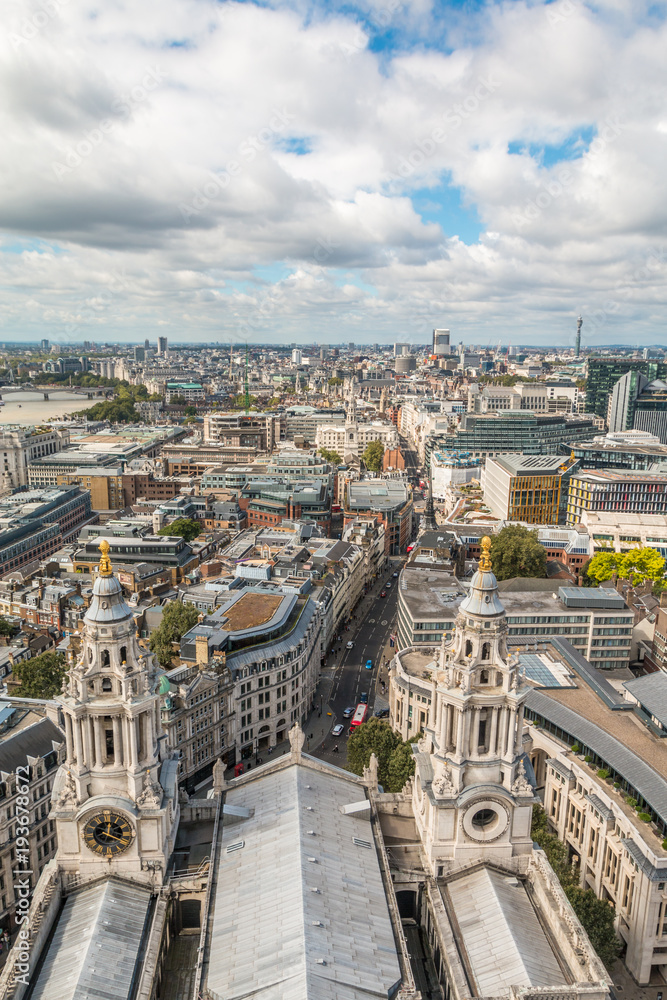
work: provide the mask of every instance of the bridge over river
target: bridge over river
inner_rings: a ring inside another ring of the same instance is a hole
[[[53,395],[64,393],[79,395],[88,399],[102,398],[113,394],[113,387],[96,387],[66,386],[61,384],[51,385],[46,384],[34,385],[30,383],[26,383],[19,385],[12,385],[0,386],[0,399],[11,394],[22,392],[42,393],[46,401]]]

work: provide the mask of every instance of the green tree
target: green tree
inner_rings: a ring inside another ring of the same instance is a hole
[[[370,761],[371,754],[375,753],[378,760],[378,780],[386,791],[399,792],[414,772],[414,760],[409,742],[404,743],[399,734],[393,731],[388,722],[374,717],[356,729],[354,733],[349,737],[347,751],[347,769],[361,776]]]
[[[160,665],[166,668],[170,665],[173,655],[173,643],[179,642],[183,635],[197,623],[199,616],[198,610],[192,605],[185,605],[178,601],[171,601],[165,606],[160,625],[151,635],[149,642],[149,647],[156,656]]]
[[[178,518],[169,524],[158,530],[157,534],[165,536],[181,536],[187,543],[199,535],[202,529],[199,521],[189,518]]]
[[[333,450],[323,447],[319,449],[319,453],[325,460],[333,465],[342,465],[342,458],[339,453]]]
[[[14,695],[18,697],[51,699],[62,690],[62,682],[66,672],[66,658],[63,653],[47,652],[17,664],[13,668],[14,679],[20,682],[19,688],[14,689]]]
[[[544,810],[537,806],[533,811],[531,834],[533,839],[543,850],[567,897],[598,955],[608,969],[619,955],[620,945],[614,927],[614,908],[609,901],[598,898],[592,889],[582,889],[579,884],[579,873],[576,867],[570,863],[567,846],[550,832]]]
[[[385,449],[381,441],[377,440],[368,443],[363,453],[362,460],[369,471],[378,472],[382,469],[382,465]]]
[[[188,416],[196,416],[197,412],[196,408],[192,405],[188,405],[185,410],[185,415]]]
[[[170,405],[185,406],[187,402],[186,398],[182,395],[170,395]]]
[[[0,636],[9,636],[13,635],[16,630],[4,617],[0,617]]]
[[[612,576],[614,572],[618,572],[620,560],[618,554],[611,552],[599,552],[590,560],[586,567],[586,574],[589,580],[595,585],[608,581]]]
[[[388,781],[387,790],[391,792],[400,792],[403,788],[408,780],[414,775],[415,767],[415,761],[410,742],[401,742],[394,750],[390,757],[388,765]]]
[[[338,377],[333,377],[328,380],[328,385],[331,386],[339,386],[343,384],[343,379],[342,379]]]
[[[536,532],[520,525],[508,525],[492,538],[491,550],[490,554],[494,573],[499,581],[518,577],[535,577],[542,578],[546,576],[546,555],[544,547],[538,543]]]
[[[655,589],[663,589],[665,577],[665,560],[656,549],[649,547],[638,549],[633,549],[620,558],[619,575],[624,579],[629,579],[634,587],[647,580],[652,580]]]

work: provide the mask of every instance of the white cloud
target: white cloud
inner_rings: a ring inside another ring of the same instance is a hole
[[[568,335],[578,311],[591,311],[583,330],[599,341],[659,341],[664,327],[667,202],[665,105],[667,29],[650,11],[621,2],[591,9],[573,0],[550,4],[509,2],[468,14],[436,4],[366,1],[356,18],[332,5],[225,3],[202,0],[151,0],[95,5],[89,0],[13,4],[0,43],[0,228],[2,339],[68,336],[78,339],[138,339],[166,326],[172,336],[223,340],[243,328],[259,339],[347,339],[345,325],[369,341],[411,336],[423,342],[432,326],[446,322],[456,337],[550,343]],[[410,200],[413,192],[441,184],[448,177],[478,213],[487,232],[471,247],[451,235],[464,220],[444,202],[438,224],[419,217]],[[268,283],[254,269],[284,263],[286,278]],[[368,47],[387,27],[402,49]],[[575,159],[553,163],[553,151],[568,141]]]

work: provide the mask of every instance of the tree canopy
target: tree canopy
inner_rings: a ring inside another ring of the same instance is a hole
[[[377,472],[381,471],[385,449],[382,441],[376,440],[368,443],[363,453],[362,460],[369,471]]]
[[[182,517],[177,519],[158,530],[157,534],[164,536],[178,536],[183,538],[187,542],[191,541],[199,535],[202,529],[200,522],[194,519]]]
[[[339,453],[334,450],[323,447],[319,449],[319,454],[328,462],[334,465],[341,465],[343,460]]]
[[[91,407],[81,412],[88,420],[107,420],[113,423],[131,423],[140,421],[140,415],[134,406],[138,400],[148,400],[148,392],[145,385],[132,385],[116,380],[117,395],[115,399],[98,402]]]
[[[50,651],[14,665],[12,673],[15,680],[19,680],[20,684],[13,692],[14,696],[30,698],[49,699],[61,692],[63,679],[66,672],[66,658],[64,654]]]
[[[625,553],[605,552],[598,552],[585,567],[587,578],[591,582],[600,584],[611,579],[615,572],[619,578],[629,580],[634,587],[650,579],[656,591],[664,589],[665,583],[665,560],[656,549],[645,547],[631,550]]]
[[[378,759],[378,780],[386,791],[397,792],[401,790],[407,781],[414,773],[414,759],[412,755],[410,743],[404,743],[400,735],[393,731],[389,723],[374,717],[356,729],[348,739],[347,754],[347,769],[360,776],[368,765],[373,752]]]
[[[490,554],[494,573],[499,581],[519,577],[531,577],[544,578],[546,574],[546,555],[544,547],[538,542],[536,533],[528,528],[520,525],[508,525],[492,538],[491,550]]]
[[[0,636],[9,636],[13,635],[16,630],[4,617],[0,616]]]
[[[614,927],[615,911],[610,901],[598,898],[592,889],[582,889],[579,884],[579,870],[569,862],[567,847],[549,829],[545,812],[539,806],[533,810],[533,819],[531,833],[533,839],[544,851],[567,897],[598,955],[608,969],[619,955],[620,945]]]
[[[151,635],[149,642],[149,647],[156,656],[161,666],[165,668],[170,666],[173,655],[173,643],[179,642],[183,635],[198,622],[199,613],[194,605],[185,605],[178,601],[171,601],[165,606],[160,625]]]

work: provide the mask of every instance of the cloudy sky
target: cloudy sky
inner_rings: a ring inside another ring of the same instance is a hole
[[[197,0],[3,0],[0,66],[0,340],[49,338],[54,342],[139,340],[165,333],[172,341],[426,342],[434,325],[449,327],[455,342],[571,345],[579,312],[586,344],[665,343],[667,290],[667,21],[665,4],[632,0],[441,3],[431,0],[224,2]]]

